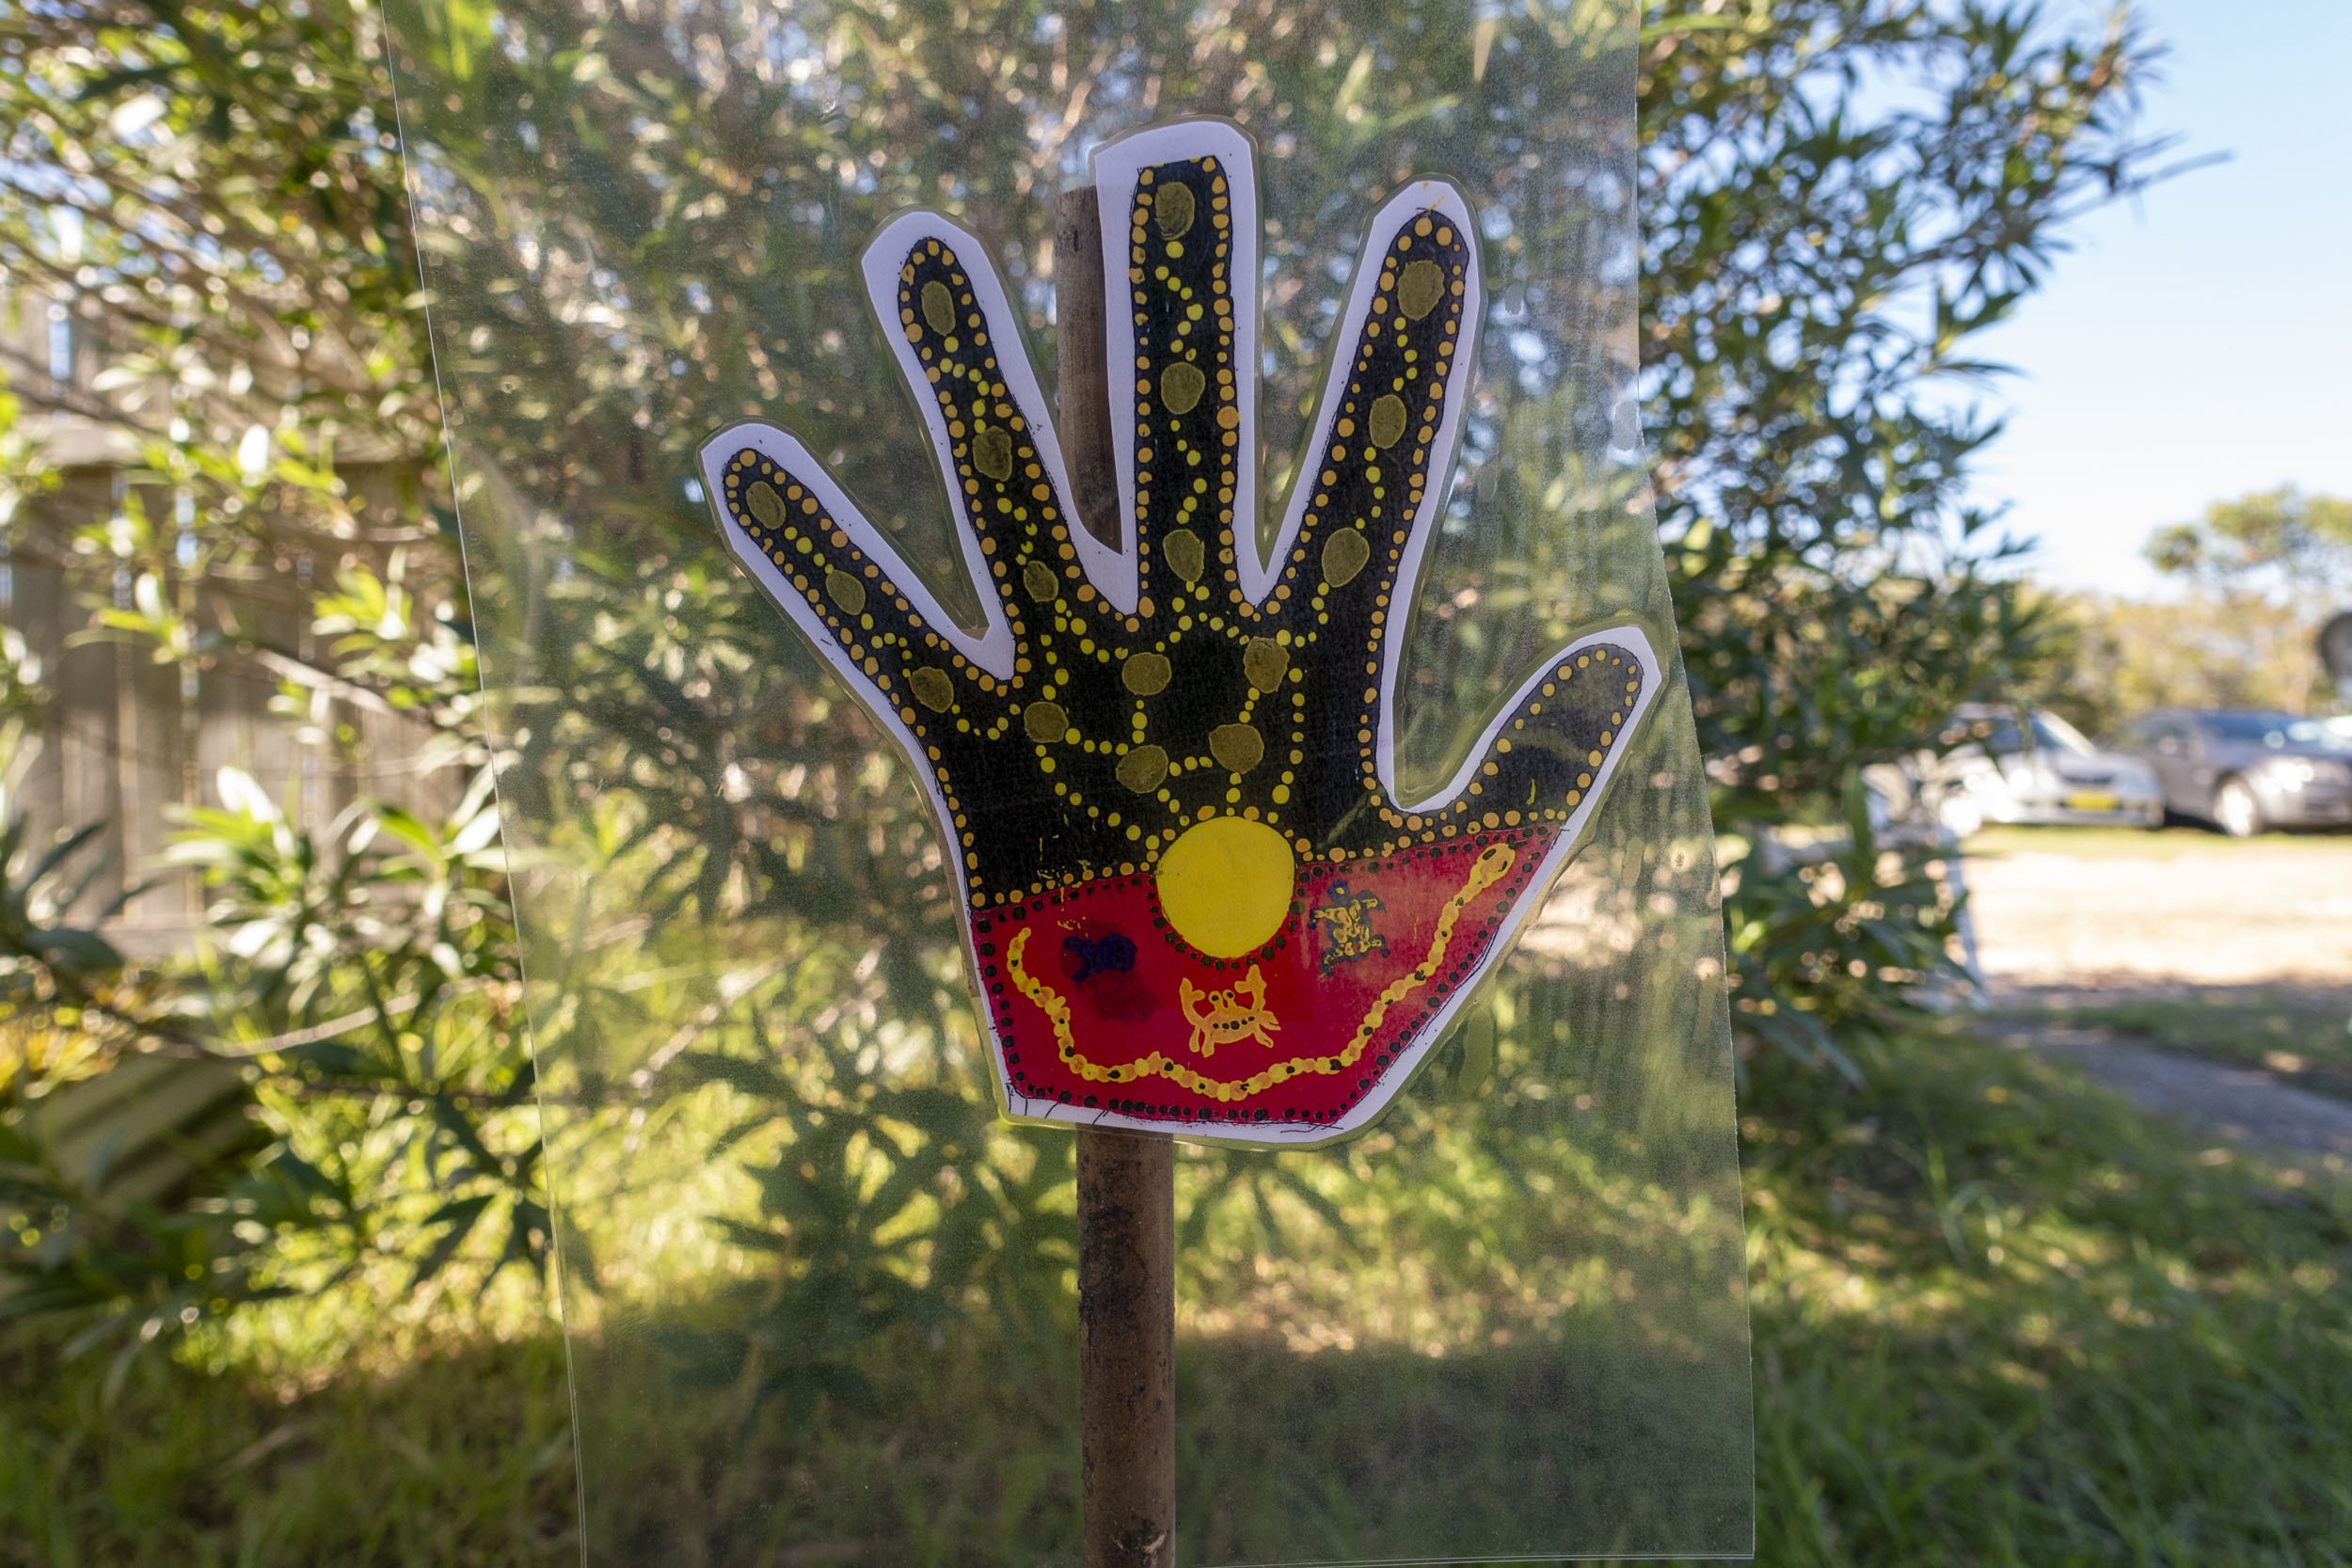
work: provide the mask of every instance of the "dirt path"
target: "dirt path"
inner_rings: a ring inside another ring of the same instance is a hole
[[[1992,1032],[2005,1042],[2077,1064],[2094,1078],[2153,1112],[2175,1117],[2206,1135],[2234,1144],[2319,1159],[2328,1168],[2352,1172],[2352,1104],[2296,1087],[2262,1069],[2210,1062],[2148,1046],[2106,1030],[2049,1025],[2009,1024]]]
[[[2204,1134],[2303,1157],[2352,1173],[2352,1103],[2296,1087],[2268,1070],[2164,1050],[2110,1030],[2070,1026],[2053,1014],[2060,1006],[2192,997],[2207,1006],[2236,993],[2249,1008],[2276,1005],[2281,997],[2352,1008],[2352,838],[2280,838],[2241,845],[2188,832],[2138,834],[2012,832],[1973,840],[1964,863],[1980,963],[1993,1004],[2012,1017],[1989,1028],[2002,1037],[2068,1059],[2152,1111],[2178,1118]]]

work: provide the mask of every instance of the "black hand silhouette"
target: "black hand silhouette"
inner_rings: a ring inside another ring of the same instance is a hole
[[[1380,209],[1341,318],[1341,341],[1311,428],[1318,432],[1268,550],[1260,554],[1255,466],[1256,219],[1248,142],[1230,126],[1195,120],[1136,134],[1098,151],[1111,396],[1124,547],[1103,545],[1074,520],[1061,452],[1003,289],[977,240],[935,214],[912,214],[885,227],[864,259],[870,292],[920,402],[961,521],[960,545],[983,605],[979,626],[960,626],[795,439],[768,424],[737,425],[704,448],[705,479],[732,550],[899,738],[952,832],[982,981],[994,974],[989,930],[1094,885],[1141,891],[1140,919],[1210,971],[1253,963],[1216,1036],[1274,1045],[1268,1005],[1236,1000],[1276,954],[1317,946],[1316,967],[1392,950],[1356,905],[1309,907],[1323,870],[1407,863],[1418,848],[1496,847],[1488,904],[1466,901],[1443,926],[1454,959],[1420,939],[1422,1032],[1381,1058],[1407,1069],[1568,852],[1655,691],[1655,657],[1641,629],[1621,626],[1562,647],[1521,689],[1445,787],[1408,800],[1395,787],[1394,703],[1409,596],[1440,509],[1466,400],[1482,295],[1470,207],[1449,183],[1415,181]],[[1053,1091],[1011,1070],[1009,1100],[1034,1115],[1092,1098]],[[1125,1006],[1199,1017],[1189,975],[1179,997],[1128,997]],[[1307,1072],[1339,1075],[1312,1042],[1281,1037]],[[1024,1028],[1008,1000],[996,1011],[1009,1056]],[[1119,1112],[1144,1124],[1218,1114],[1188,1106],[1169,1115]]]

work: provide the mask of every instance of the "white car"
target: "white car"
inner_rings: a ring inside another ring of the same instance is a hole
[[[1933,769],[1940,819],[1948,830],[1963,836],[1987,824],[2089,825],[2156,828],[2164,822],[2164,794],[2153,768],[2135,758],[2098,748],[2056,713],[1994,706],[1971,706],[1961,709],[1944,737],[1950,749]]]

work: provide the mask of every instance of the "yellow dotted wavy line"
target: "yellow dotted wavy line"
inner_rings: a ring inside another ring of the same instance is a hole
[[[1470,903],[1511,870],[1518,852],[1506,845],[1491,845],[1480,854],[1464,884],[1441,911],[1426,958],[1415,970],[1394,981],[1377,997],[1348,1045],[1335,1054],[1318,1058],[1299,1057],[1270,1066],[1244,1081],[1212,1079],[1157,1052],[1133,1063],[1105,1068],[1082,1054],[1073,1038],[1071,1006],[1051,986],[1027,973],[1022,959],[1031,930],[1015,933],[1005,953],[1008,971],[1017,989],[1042,1010],[1051,1022],[1061,1055],[1086,1080],[1101,1083],[1122,1083],[1148,1076],[1162,1076],[1205,1098],[1229,1102],[1244,1100],[1301,1072],[1330,1074],[1352,1067],[1361,1056],[1391,1008],[1433,977],[1443,965],[1457,923]]]

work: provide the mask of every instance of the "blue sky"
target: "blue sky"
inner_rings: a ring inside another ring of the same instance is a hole
[[[2008,526],[2041,542],[2030,570],[2051,583],[2147,594],[2158,585],[2137,552],[2153,527],[2194,516],[2208,500],[2291,482],[2311,490],[2352,496],[2352,0],[2143,0],[2137,10],[2171,51],[2142,107],[2147,129],[2182,135],[2178,156],[2226,151],[2230,162],[2196,170],[2080,222],[2046,289],[1982,341],[1981,354],[2018,372],[1994,385],[1987,402],[2011,409],[2008,428],[1979,469],[1977,496],[2010,505]],[[2064,0],[2050,14],[2095,22],[2106,7]]]

